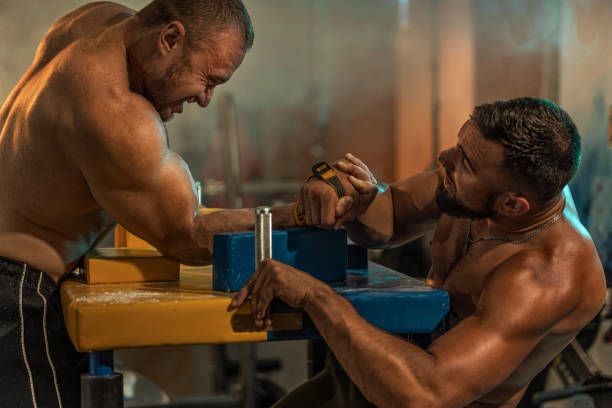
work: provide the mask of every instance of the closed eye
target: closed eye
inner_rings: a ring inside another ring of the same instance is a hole
[[[209,78],[211,82],[210,86],[214,87],[222,84],[226,82],[227,82],[228,78],[222,76],[214,75],[210,75]]]

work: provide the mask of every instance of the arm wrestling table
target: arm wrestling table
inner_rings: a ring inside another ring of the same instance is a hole
[[[315,326],[304,311],[291,308],[276,300],[271,306],[272,327],[265,330],[255,328],[248,304],[235,311],[227,311],[233,294],[212,291],[212,266],[198,267],[181,266],[180,281],[89,285],[78,278],[70,278],[61,285],[61,296],[66,328],[73,343],[78,351],[90,353],[89,375],[93,377],[110,377],[114,376],[112,350],[120,348],[196,344],[211,344],[319,338]],[[351,302],[361,316],[378,328],[396,334],[431,333],[439,327],[449,309],[449,298],[446,292],[431,287],[419,281],[369,261],[367,269],[349,269],[346,281],[330,283],[332,287]],[[98,406],[87,401],[82,401],[82,407]]]

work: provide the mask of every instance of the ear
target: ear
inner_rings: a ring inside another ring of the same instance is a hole
[[[520,216],[526,214],[530,209],[530,203],[528,199],[524,196],[518,193],[505,193],[498,197],[497,208],[500,215],[512,217],[513,216]]]
[[[158,48],[161,54],[164,56],[168,55],[171,52],[179,48],[184,44],[186,35],[185,27],[178,21],[172,21],[163,27],[159,35]]]

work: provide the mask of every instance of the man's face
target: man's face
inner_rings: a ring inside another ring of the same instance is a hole
[[[146,81],[144,96],[153,104],[163,122],[171,120],[174,113],[183,113],[183,104],[197,102],[199,106],[205,107],[209,104],[216,86],[228,81],[243,59],[245,52],[242,48],[243,41],[237,29],[229,28],[217,34],[210,44],[200,44],[201,49],[184,47],[181,54],[173,56],[169,63]]]
[[[437,192],[436,201],[441,211],[455,217],[476,218],[489,218],[496,214],[494,208],[496,198],[502,190],[504,184],[501,165],[503,158],[503,147],[496,143],[485,139],[477,128],[472,122],[467,121],[461,129],[458,136],[458,143],[453,147],[439,153],[438,159],[444,171],[444,178]]]

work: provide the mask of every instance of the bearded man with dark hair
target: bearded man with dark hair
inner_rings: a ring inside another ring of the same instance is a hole
[[[526,97],[480,105],[474,108],[469,123],[479,131],[485,139],[495,142],[503,147],[503,157],[499,171],[506,175],[504,189],[522,189],[530,191],[535,200],[542,202],[556,199],[575,174],[579,166],[581,157],[581,142],[579,133],[571,117],[554,103],[542,99]],[[462,202],[451,196],[441,183],[436,198],[438,206],[446,213],[458,217],[480,219],[492,216],[494,203],[498,192],[491,192],[482,209],[467,208]],[[452,179],[455,171],[450,168],[449,175]]]
[[[580,137],[569,115],[552,102],[534,98],[522,98],[478,106],[459,131],[456,145],[439,153],[439,169],[414,175],[387,187],[378,182],[365,163],[350,154],[336,164],[336,172],[344,188],[355,187],[361,194],[339,198],[328,184],[313,178],[304,185],[297,211],[311,224],[329,227],[344,225],[354,242],[376,248],[397,246],[434,230],[430,247],[432,264],[427,282],[450,293],[450,330],[436,338],[426,350],[374,327],[358,315],[350,303],[327,285],[301,271],[274,260],[265,260],[232,303],[238,308],[250,294],[253,317],[259,326],[269,322],[269,303],[275,296],[295,307],[304,308],[331,350],[325,370],[278,402],[276,407],[384,407],[477,408],[488,407],[511,408],[517,405],[530,381],[552,360],[601,309],[606,293],[604,274],[590,235],[580,223],[567,186],[580,163]]]
[[[542,99],[526,97],[477,106],[470,117],[485,139],[497,142],[504,147],[504,155],[503,164],[508,173],[516,176],[522,187],[532,190],[540,200],[546,201],[554,198],[572,178],[580,165],[581,154],[580,135],[571,117],[554,103]]]

